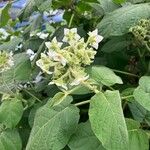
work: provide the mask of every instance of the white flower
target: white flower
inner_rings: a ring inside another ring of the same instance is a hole
[[[50,50],[55,50],[60,49],[63,43],[62,42],[58,42],[56,38],[57,37],[53,38],[54,39],[50,42],[45,42],[46,47]]]
[[[96,29],[93,31],[88,33],[89,37],[89,44],[96,49],[98,49],[98,45],[103,39],[104,38],[100,35],[98,35],[98,30]]]
[[[64,67],[67,63],[67,60],[60,54],[54,51],[49,50],[47,53],[50,58],[57,62],[60,62]]]
[[[50,64],[49,66],[49,64],[50,62],[47,63],[47,59],[49,59],[46,57],[48,56],[43,53],[41,53],[41,60],[40,58],[37,62],[36,60],[36,65],[40,67],[43,71],[44,72],[46,72],[48,74],[53,74],[53,72],[49,71]],[[46,62],[46,63],[45,64],[45,62]]]
[[[23,47],[23,44],[20,44],[16,46],[15,51],[17,51]]]
[[[36,34],[39,38],[44,39],[46,39],[48,37],[49,33],[44,33],[40,32]]]
[[[13,53],[12,52],[8,53],[4,51],[0,51],[0,73],[5,71],[11,68],[14,64]]]
[[[87,80],[89,77],[89,75],[81,77],[80,77],[74,80],[70,85],[72,86],[76,86]]]
[[[0,39],[2,40],[6,40],[7,38],[10,34],[8,32],[7,33],[5,29],[1,28],[0,29]]]
[[[30,61],[32,61],[36,55],[36,53],[35,53],[30,49],[29,48],[26,52],[26,54],[30,57]]]
[[[35,33],[33,31],[31,34],[30,32],[30,37],[36,36],[35,35]]]
[[[43,79],[42,72],[38,72],[40,73],[38,74],[33,82],[33,83],[37,83],[41,81]]]
[[[80,39],[80,37],[77,33],[77,28],[67,29],[66,27],[64,30],[64,35],[63,42],[66,42],[70,44],[71,46],[73,44]]]
[[[53,85],[54,84],[58,86],[58,87],[62,87],[63,89],[68,90],[67,84],[61,83],[58,81],[58,83],[55,79],[55,81],[49,82],[48,86],[49,85]]]
[[[14,64],[14,62],[12,50],[9,54],[8,64],[11,68]]]

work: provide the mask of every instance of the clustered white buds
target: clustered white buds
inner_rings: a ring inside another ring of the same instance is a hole
[[[9,69],[14,65],[13,54],[12,52],[8,53],[4,51],[0,51],[0,73],[1,73]]]
[[[10,34],[4,29],[2,28],[0,28],[0,42],[2,40],[3,41],[7,39]]]
[[[41,57],[36,63],[41,69],[44,72],[52,75],[52,81],[48,84],[55,84],[59,87],[63,89],[67,90],[73,87],[81,84],[89,79],[89,75],[85,72],[85,67],[86,65],[90,65],[94,60],[94,59],[96,52],[93,48],[98,49],[98,44],[103,40],[102,36],[98,35],[98,31],[97,29],[92,32],[87,33],[89,36],[87,41],[85,43],[85,39],[80,37],[80,35],[78,35],[77,30],[76,28],[68,29],[64,28],[64,36],[62,40],[62,42],[58,42],[56,38],[57,37],[53,38],[51,42],[45,42],[46,47],[48,48],[48,52],[41,53]]]

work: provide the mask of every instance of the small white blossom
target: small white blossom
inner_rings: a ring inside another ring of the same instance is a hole
[[[44,39],[46,39],[48,37],[49,33],[44,33],[40,32],[36,34],[39,38]]]
[[[50,42],[45,42],[46,47],[50,50],[55,50],[60,49],[63,43],[62,42],[58,42],[56,38],[57,37],[53,38],[54,39]]]
[[[12,50],[9,54],[9,56],[8,63],[11,68],[14,64],[14,62],[13,55]]]
[[[38,74],[33,82],[34,83],[38,83],[43,79],[42,72],[38,72],[40,73]]]
[[[77,33],[77,28],[67,29],[66,27],[64,30],[64,37],[62,41],[65,42],[69,43],[70,45],[75,44],[73,43],[77,41],[81,38],[80,37]]]
[[[58,81],[53,81],[48,84],[49,85],[53,85],[54,84],[58,86],[58,87],[62,87],[63,89],[68,90],[68,88],[66,84],[57,82]]]
[[[35,52],[30,49],[29,48],[26,52],[26,54],[30,57],[30,61],[32,61],[36,55],[36,53],[33,53]]]
[[[1,28],[0,29],[0,40],[6,40],[10,34],[8,32],[7,33],[5,29]]]
[[[12,54],[12,52],[8,53],[1,51],[0,52],[0,72],[3,72],[9,69],[13,66],[14,66],[13,52]]]
[[[53,74],[53,72],[49,71],[49,64],[46,65],[44,62],[44,59],[47,60],[47,55],[46,55],[43,53],[41,53],[41,60],[40,58],[37,62],[36,60],[36,65],[40,67],[42,70],[42,71],[47,73],[48,74]]]
[[[50,58],[57,62],[60,62],[64,67],[67,63],[67,61],[61,54],[54,51],[49,50],[47,53]]]
[[[74,80],[70,85],[72,86],[76,86],[87,80],[89,77],[89,75],[81,77],[80,77]]]
[[[89,37],[89,45],[95,48],[96,49],[98,49],[98,45],[103,39],[104,38],[100,35],[98,35],[98,30],[96,29],[93,31],[88,33]]]
[[[20,50],[23,46],[23,44],[20,44],[16,46],[15,51],[16,51]]]

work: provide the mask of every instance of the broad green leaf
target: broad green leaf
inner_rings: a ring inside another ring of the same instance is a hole
[[[139,82],[139,86],[135,89],[134,93],[134,97],[136,101],[146,109],[149,111],[150,111],[150,77],[148,76],[144,76],[140,78]]]
[[[149,140],[147,135],[145,131],[141,129],[139,129],[139,125],[140,125],[139,123],[131,119],[127,119],[126,121],[127,123],[129,138],[129,150],[149,150]]]
[[[65,93],[61,92],[60,92],[56,94],[50,101],[51,106],[55,106],[63,102],[64,101],[68,100],[72,101],[72,97],[70,96],[66,96]]]
[[[36,103],[32,109],[31,109],[28,119],[28,121],[31,128],[33,126],[34,122],[35,115],[37,111],[40,107],[44,105],[43,103]]]
[[[49,11],[52,5],[52,0],[36,0],[35,3],[39,10],[43,12],[45,11]]]
[[[31,63],[29,59],[26,54],[22,53],[14,55],[14,61],[15,65],[10,69],[8,71],[4,72],[0,75],[0,93],[7,93],[9,92],[10,94],[11,89],[16,88],[17,85],[21,82],[29,81],[31,76],[31,71],[32,71],[31,67]]]
[[[106,13],[112,12],[113,11],[118,8],[120,7],[116,4],[111,1],[113,0],[98,0],[105,12]]]
[[[102,51],[108,53],[110,53],[116,51],[120,51],[126,48],[131,44],[131,41],[127,40],[127,37],[112,37],[114,38],[110,38],[112,39],[110,40],[105,44],[104,45],[101,50]]]
[[[26,5],[21,11],[19,17],[19,18],[22,22],[23,20],[28,18],[36,9],[37,11],[37,8],[35,2],[37,1],[33,0],[27,0]]]
[[[89,116],[91,124],[92,129],[95,134],[97,137],[102,143],[103,147],[107,149],[108,150],[127,150],[128,148],[128,134],[121,105],[121,100],[120,95],[118,91],[107,91],[104,93],[100,92],[91,98],[91,100],[89,112]]]
[[[7,128],[13,128],[17,125],[21,118],[23,113],[23,107],[22,103],[19,99],[15,98],[12,99],[4,100],[0,106],[0,123],[4,124]]]
[[[88,88],[84,86],[80,85],[76,87],[71,90],[72,91],[71,94],[74,95],[82,95],[92,93],[92,91]]]
[[[120,77],[115,74],[112,70],[106,67],[102,66],[93,66],[95,67],[91,67],[88,71],[89,74],[92,79],[93,79],[100,84],[106,85],[107,86],[111,86],[115,84],[121,84],[123,83]]]
[[[117,4],[121,4],[127,1],[125,0],[113,0],[113,2]]]
[[[9,11],[9,10],[11,6],[11,5],[12,4],[8,3],[4,6],[6,7],[0,8],[0,27],[2,27],[6,25],[10,18]]]
[[[129,102],[128,105],[133,116],[135,120],[136,120],[142,123],[142,122],[146,122],[149,126],[150,124],[150,111],[148,111],[137,102],[134,100],[133,100]]]
[[[16,47],[22,40],[23,39],[16,37],[18,38],[14,38],[14,39],[4,43],[0,45],[0,50],[14,51]]]
[[[104,11],[101,5],[97,3],[88,3],[93,9],[96,15],[98,15],[98,17],[100,17],[104,15]]]
[[[49,102],[38,110],[35,117],[34,122],[34,123],[30,136],[27,146],[26,150],[37,150],[35,149],[42,150],[48,150],[52,149],[59,150],[65,147],[67,144],[71,136],[76,130],[79,119],[79,111],[76,106],[70,105],[70,98],[67,99],[67,100],[56,106],[51,107],[51,103]]]
[[[113,36],[120,36],[129,32],[129,28],[133,26],[141,19],[145,19],[150,17],[150,5],[147,3],[143,4],[138,4],[125,6],[116,10],[111,13],[107,14],[98,25],[99,33],[104,36],[106,37]]]
[[[16,130],[12,130],[8,129],[4,131],[1,131],[0,138],[0,150],[21,150],[22,148],[22,144],[21,139],[18,132]]]
[[[104,150],[104,149],[101,144],[100,142],[94,134],[91,128],[90,122],[85,122],[87,123],[83,123],[79,124],[76,132],[71,138],[68,145],[69,146],[71,150]]]

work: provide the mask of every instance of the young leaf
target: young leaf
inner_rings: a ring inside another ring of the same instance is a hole
[[[89,112],[89,116],[92,128],[92,129],[97,137],[102,143],[103,147],[107,149],[108,150],[127,150],[128,148],[128,134],[121,105],[121,100],[120,95],[118,91],[107,91],[104,93],[98,93],[94,96],[91,99],[90,107]]]
[[[6,7],[1,8],[0,11],[0,27],[2,27],[6,25],[10,18],[9,11],[9,10],[11,6],[11,5],[12,4],[8,3],[4,6]]]
[[[115,74],[112,70],[104,66],[95,67],[95,66],[93,67],[88,70],[88,72],[90,75],[90,77],[100,84],[106,85],[107,86],[111,86],[117,83],[120,84],[122,84],[123,83],[120,77]]]
[[[139,82],[139,86],[135,89],[134,93],[134,97],[136,101],[146,109],[149,111],[150,111],[150,77],[148,76],[144,76],[140,78]]]
[[[113,11],[118,8],[120,7],[116,4],[112,2],[114,1],[110,0],[98,0],[105,12],[106,13],[112,12]]]
[[[147,3],[143,4],[140,4],[130,5],[120,8],[116,10],[111,13],[107,14],[103,19],[98,25],[99,33],[104,36],[106,37],[113,36],[120,36],[124,34],[129,32],[129,28],[135,24],[141,19],[147,18],[150,17],[150,5]]]
[[[16,131],[18,130],[12,130],[8,129],[4,131],[1,131],[0,140],[0,150],[21,150],[22,148],[22,144],[21,139],[18,132]]]
[[[29,59],[26,54],[22,53],[18,54],[17,53],[14,57],[14,61],[15,65],[10,69],[8,71],[4,72],[0,75],[0,93],[10,93],[11,89],[15,88],[18,84],[18,83],[28,81],[30,80],[31,72],[32,71],[31,68],[31,63]]]
[[[76,132],[71,138],[68,145],[69,146],[71,150],[104,150],[104,149],[101,144],[100,142],[94,134],[91,128],[90,122],[85,122],[87,123],[83,123],[79,124]]]
[[[117,4],[121,4],[125,2],[127,0],[113,0],[113,2]]]
[[[148,111],[137,102],[134,100],[133,100],[129,102],[128,105],[133,116],[135,120],[136,120],[142,123],[142,122],[146,122],[149,126],[150,124],[150,111]]]
[[[147,135],[144,130],[139,129],[140,125],[139,123],[131,119],[126,119],[128,129],[129,139],[129,150],[149,150],[149,140]]]
[[[21,101],[15,98],[7,100],[4,100],[0,106],[0,123],[4,124],[7,128],[13,128],[17,125],[21,118],[23,113],[23,106]]]
[[[27,146],[26,150],[36,150],[36,149],[40,150],[59,149],[57,150],[64,148],[67,144],[71,136],[76,130],[77,125],[79,120],[79,111],[77,108],[77,107],[70,105],[70,99],[68,96],[68,99],[67,99],[58,105],[56,106],[51,107],[51,103],[48,102],[48,103],[39,109],[37,111],[34,121],[34,123],[30,136]]]
[[[119,37],[121,36],[117,37],[119,36],[111,38],[111,40],[110,40],[105,44],[104,45],[101,50],[102,51],[106,53],[110,53],[116,51],[120,51],[128,47],[131,43],[132,42],[126,39],[128,37],[121,37],[123,36]]]

